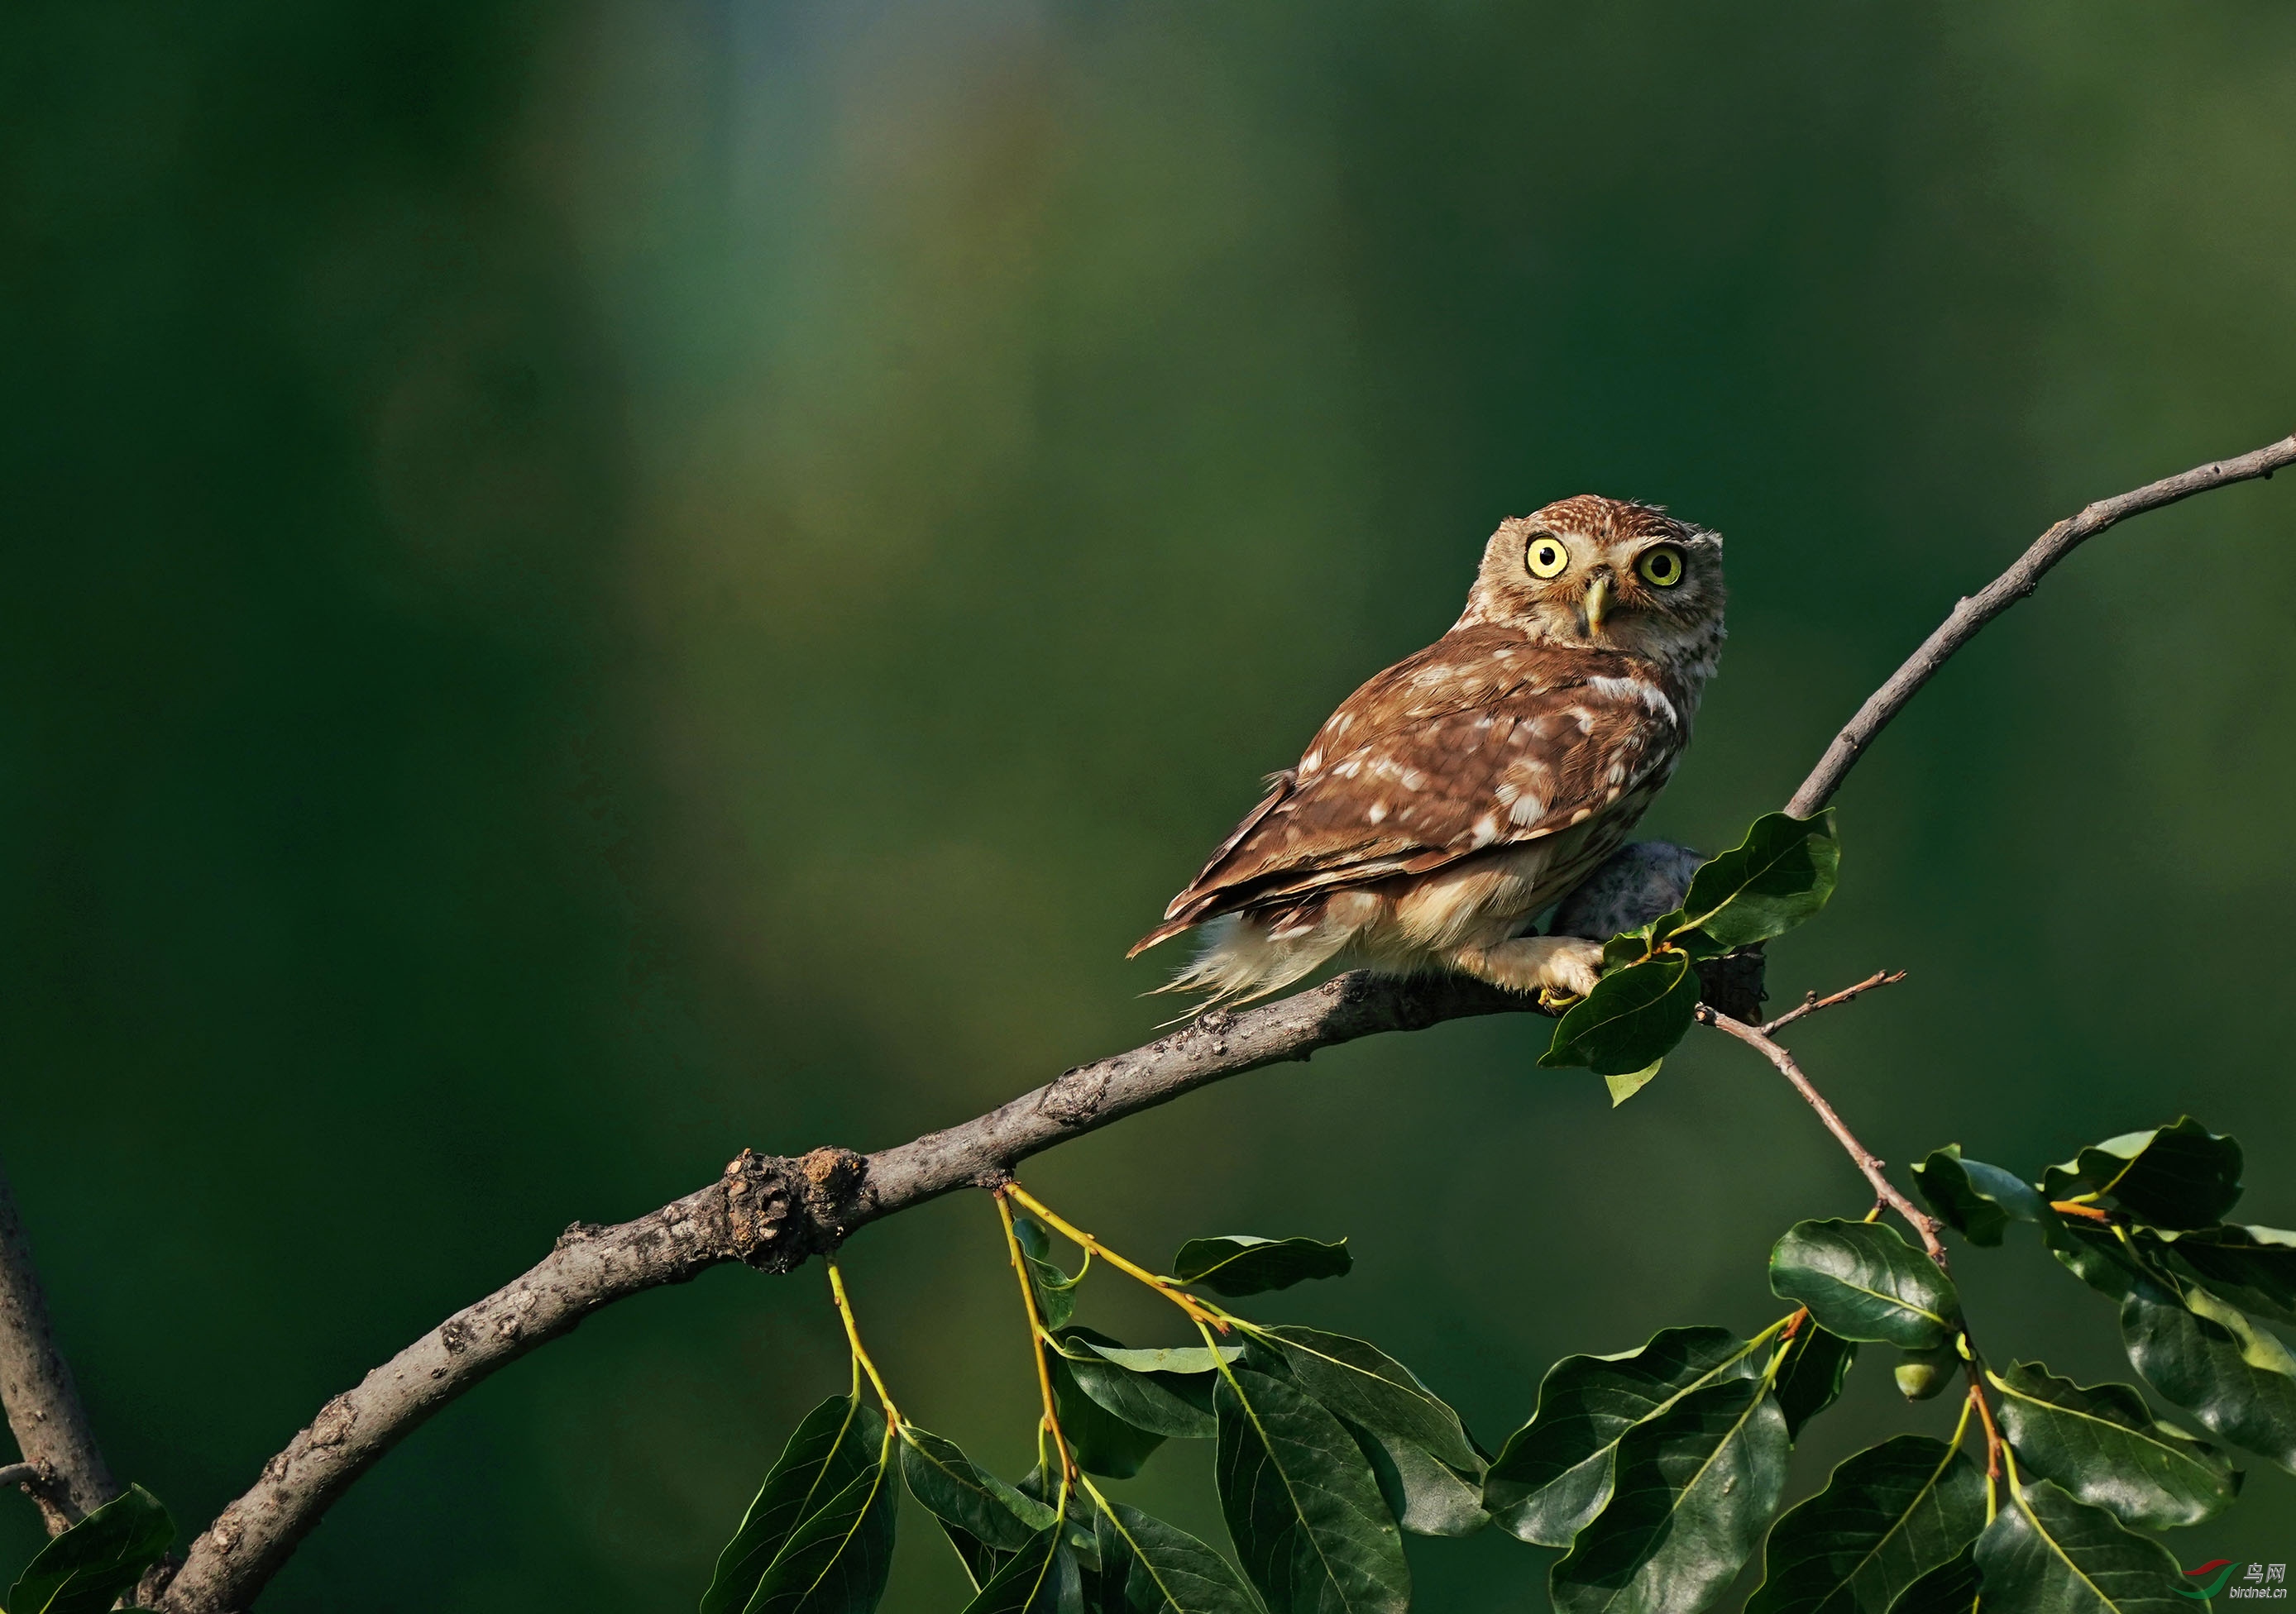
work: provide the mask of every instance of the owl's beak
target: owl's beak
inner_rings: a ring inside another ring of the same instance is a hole
[[[1587,587],[1584,600],[1584,609],[1587,632],[1590,636],[1602,636],[1603,623],[1617,597],[1611,576],[1606,571],[1597,573]]]

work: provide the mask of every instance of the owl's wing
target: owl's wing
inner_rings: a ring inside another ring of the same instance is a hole
[[[1486,848],[1540,840],[1582,822],[1647,782],[1677,757],[1687,733],[1677,689],[1651,664],[1621,655],[1531,648],[1492,628],[1462,629],[1367,683],[1332,714],[1296,769],[1274,778],[1272,792],[1246,817],[1134,953],[1217,915],[1397,875],[1425,872]]]

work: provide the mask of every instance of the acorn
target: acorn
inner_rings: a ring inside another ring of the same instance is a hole
[[[1943,1392],[1954,1377],[1961,1359],[1952,1342],[1930,1350],[1906,1352],[1893,1372],[1898,1389],[1908,1401],[1925,1401]]]

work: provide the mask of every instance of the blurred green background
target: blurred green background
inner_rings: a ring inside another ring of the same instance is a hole
[[[1788,794],[1840,720],[1948,606],[2080,502],[2285,432],[2296,356],[2296,8],[2029,0],[1985,6],[1152,3],[1103,0],[168,7],[73,0],[0,16],[0,459],[8,518],[0,594],[0,1143],[111,1460],[200,1525],[335,1390],[537,1257],[570,1219],[620,1220],[706,1182],[736,1150],[897,1143],[1149,1034],[1168,958],[1121,953],[1339,696],[1447,626],[1495,521],[1581,489],[1658,499],[1729,536],[1733,639],[1688,762],[1646,829],[1712,848]],[[1812,1071],[1892,1161],[1948,1141],[2023,1170],[2187,1109],[2250,1144],[2250,1220],[2296,1221],[2285,955],[2267,917],[2296,899],[2296,487],[2254,484],[2112,532],[1956,661],[1876,748],[1841,796],[1846,886],[1828,916],[1775,949],[1777,995],[1903,965],[1913,981],[1800,1036]],[[1592,1077],[1536,1071],[1537,1026],[1513,1020],[1382,1039],[1219,1088],[1039,1161],[1030,1184],[1119,1246],[1160,1260],[1182,1236],[1229,1229],[1353,1236],[1357,1274],[1259,1307],[1384,1341],[1498,1440],[1558,1354],[1625,1349],[1665,1323],[1767,1320],[1763,1251],[1795,1217],[1862,1210],[1861,1184],[1783,1084],[1741,1050],[1700,1038],[1616,1114]],[[410,1438],[335,1509],[265,1599],[270,1610],[685,1610],[788,1426],[845,1372],[819,1267],[778,1281],[736,1270],[630,1301],[488,1383]],[[847,1256],[858,1307],[906,1407],[1012,1472],[1027,1465],[1033,1389],[988,1205],[962,1198],[867,1231]],[[2104,1304],[2016,1240],[1960,1262],[1987,1346],[2089,1379],[2127,1376]],[[1546,1554],[1491,1536],[1413,1546],[1427,1610],[1541,1608]],[[2265,1471],[2228,1520],[2169,1537],[2182,1558],[2296,1558],[2296,1480]],[[1948,1414],[1902,1407],[1874,1363],[1797,1457],[1797,1496],[1856,1444]],[[1168,1447],[1124,1495],[1217,1536],[1207,1450]],[[887,1607],[911,1614],[961,1602],[954,1559],[912,1518]],[[1147,1343],[1168,1326],[1115,1293],[1085,1315]],[[0,1569],[31,1551],[31,1509],[0,1506]]]

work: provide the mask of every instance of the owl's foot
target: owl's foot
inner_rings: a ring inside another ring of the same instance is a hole
[[[1603,949],[1603,943],[1575,937],[1521,937],[1486,947],[1463,947],[1450,954],[1450,963],[1460,971],[1511,991],[1538,994],[1545,1001],[1583,996],[1591,992],[1599,978]]]

